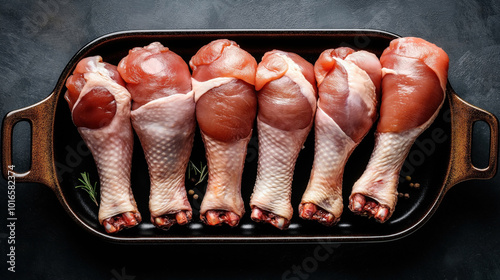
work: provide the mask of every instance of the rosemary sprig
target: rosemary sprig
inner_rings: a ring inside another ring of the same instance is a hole
[[[90,181],[89,174],[86,172],[82,173],[81,174],[82,178],[79,178],[79,181],[83,184],[81,185],[75,186],[75,188],[81,188],[85,190],[89,195],[93,202],[98,206],[98,203],[96,197],[97,197],[96,188],[97,183],[96,181],[92,187],[92,185]]]
[[[195,186],[203,182],[207,176],[208,174],[207,165],[205,165],[201,162],[200,161],[200,166],[198,167],[191,161],[189,161],[188,168],[188,173],[187,175],[188,179],[195,179],[194,176],[198,176],[198,180],[195,184]],[[193,177],[192,174],[191,174],[193,171]]]

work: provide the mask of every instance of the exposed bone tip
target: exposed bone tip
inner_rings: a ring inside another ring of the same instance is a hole
[[[203,214],[201,215],[201,219],[204,223],[208,225],[215,226],[221,225],[224,223],[228,224],[229,226],[234,227],[238,225],[240,220],[240,216],[235,213],[231,211],[221,210],[210,210]]]
[[[314,214],[315,213],[317,212],[317,208],[315,204],[311,203],[301,203],[299,207],[299,216],[304,219],[312,219]]]
[[[337,217],[331,213],[319,207],[312,203],[304,203],[299,206],[299,216],[304,219],[309,220],[314,220],[326,226],[332,226],[336,224],[340,219],[340,215]]]
[[[378,222],[383,223],[388,219],[389,213],[389,209],[387,207],[383,206],[382,205],[379,209],[377,213],[374,217]]]
[[[268,211],[262,210],[257,207],[253,207],[252,211],[251,218],[253,221],[258,222],[268,223],[274,226],[279,229],[284,230],[288,229],[290,222],[287,218],[280,216]]]
[[[107,222],[103,222],[104,227],[106,231],[106,232],[111,233],[113,233],[117,231],[117,229],[111,224]]]
[[[192,217],[192,215],[191,211],[180,211],[175,213],[165,214],[161,216],[154,217],[152,216],[151,218],[151,222],[158,228],[164,230],[169,230],[171,226],[175,224],[184,225],[190,222]]]
[[[349,207],[350,208],[352,212],[358,213],[362,211],[366,203],[366,200],[364,196],[360,194],[356,194],[352,196],[350,200]]]
[[[255,207],[252,209],[251,218],[251,219],[258,222],[258,221],[262,220],[262,216],[263,214],[262,212],[259,208]]]
[[[280,229],[284,229],[287,221],[286,219],[282,217],[279,217],[273,221],[276,221],[272,224],[276,227]]]
[[[115,233],[121,231],[122,229],[134,227],[135,226],[141,222],[141,217],[140,213],[136,212],[132,212],[128,212],[122,213],[109,218],[105,219],[102,223],[106,232],[109,233]]]
[[[349,207],[353,213],[363,216],[367,216],[369,218],[374,218],[378,222],[383,223],[389,219],[390,215],[390,211],[389,207],[379,204],[379,202],[373,199],[360,194],[356,194],[351,197]]]
[[[357,201],[354,202],[353,210],[357,212],[361,210],[363,206],[362,205],[362,204]]]
[[[181,211],[177,213],[175,217],[177,224],[182,225],[184,225],[190,222],[192,217],[192,212],[190,211]]]

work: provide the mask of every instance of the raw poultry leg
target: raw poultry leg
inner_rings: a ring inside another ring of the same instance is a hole
[[[339,48],[324,51],[315,64],[315,73],[318,84],[319,99],[317,112],[315,118],[315,155],[309,183],[303,195],[299,210],[299,214],[301,218],[317,221],[322,224],[330,226],[337,223],[343,211],[342,180],[345,165],[351,153],[369,131],[377,117],[378,90],[380,86],[382,72],[380,63],[376,55],[363,51],[354,52],[351,48]]]
[[[254,85],[257,64],[254,58],[248,53],[240,48],[235,42],[227,40],[216,40],[201,48],[191,60],[190,65],[193,71],[193,89],[195,93],[196,107],[196,116],[203,140],[205,145],[208,169],[208,186],[201,205],[200,214],[202,221],[209,225],[218,225],[225,223],[231,226],[236,226],[245,212],[244,205],[241,195],[241,179],[248,143],[252,134],[253,125],[256,113],[257,103]]]
[[[416,139],[434,120],[445,99],[448,65],[448,56],[442,49],[422,39],[409,37],[393,40],[383,53],[380,59],[383,68],[382,95],[380,117],[375,136],[375,147],[365,171],[354,185],[351,193],[349,207],[354,213],[373,217],[380,222],[385,222],[393,213],[397,200],[397,190],[399,173],[406,157],[412,145]]]
[[[167,230],[175,223],[182,225],[190,222],[192,215],[192,210],[187,197],[185,186],[185,174],[193,143],[195,124],[195,110],[194,95],[191,89],[191,75],[185,61],[179,56],[157,41],[143,48],[137,47],[131,50],[127,56],[122,59],[118,66],[118,71],[125,81],[133,100],[131,116],[133,127],[139,138],[144,151],[149,171],[151,185],[150,190],[149,208],[151,215],[151,221],[156,227]]]
[[[97,166],[100,180],[100,204],[98,216],[100,222],[108,233],[112,233],[137,225],[141,220],[130,185],[131,160],[133,149],[133,134],[130,122],[130,95],[114,66],[103,62],[100,56],[84,58],[77,65],[72,75],[68,78],[66,85],[68,89],[65,96],[71,110],[73,122],[77,127],[80,134],[91,151]]]
[[[287,229],[293,214],[291,203],[292,182],[295,165],[298,155],[312,127],[316,108],[316,101],[317,95],[314,77],[313,65],[296,54],[274,50],[265,54],[257,69],[256,80],[256,88],[258,92],[258,101],[259,109],[257,119],[259,153],[257,177],[250,203],[252,210],[251,218],[255,221],[269,223],[280,229]]]

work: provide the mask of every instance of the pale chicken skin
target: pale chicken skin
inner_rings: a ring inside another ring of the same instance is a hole
[[[131,163],[133,148],[133,133],[130,121],[130,115],[131,97],[114,65],[103,62],[101,56],[95,56],[82,59],[77,65],[73,73],[66,82],[67,91],[65,97],[71,110],[73,122],[77,127],[80,134],[90,150],[96,163],[100,181],[100,201],[98,219],[108,233],[113,233],[136,225],[141,222],[141,216],[137,208],[130,184]]]
[[[185,186],[185,173],[193,144],[195,125],[195,110],[194,95],[191,84],[191,76],[188,65],[181,57],[158,42],[154,42],[144,47],[137,47],[130,50],[128,55],[121,60],[117,69],[124,80],[132,98],[132,105],[131,118],[133,127],[139,138],[147,161],[150,179],[150,191],[149,206],[151,222],[158,228],[167,230],[174,224],[184,225],[192,220],[192,209],[187,198]]]
[[[349,48],[341,48],[325,50],[316,61],[314,68],[319,93],[318,106],[315,118],[315,149],[314,160],[310,178],[307,188],[304,193],[299,208],[299,214],[301,218],[317,221],[327,226],[331,226],[337,223],[343,211],[342,182],[344,167],[351,153],[369,131],[377,117],[377,108],[382,71],[380,61],[374,54],[364,51],[355,51]]]
[[[280,229],[287,229],[293,214],[291,199],[293,175],[297,158],[312,127],[316,110],[317,90],[314,75],[313,65],[297,54],[276,50],[265,53],[258,66],[256,76],[256,89],[258,93],[258,111],[257,122],[259,149],[259,155],[256,181],[250,203],[252,210],[251,218],[255,221],[268,223]]]
[[[189,63],[193,71],[192,80],[196,104],[196,117],[205,146],[208,169],[208,185],[200,209],[200,218],[206,225],[220,225],[225,223],[231,226],[237,226],[245,211],[241,192],[241,181],[248,143],[252,135],[253,126],[257,108],[257,100],[254,86],[257,62],[249,53],[239,47],[235,42],[224,39],[219,39],[211,42],[201,48],[192,58]]]
[[[432,123],[444,103],[449,60],[447,54],[439,47],[420,38],[407,37],[393,40],[390,45],[383,53],[380,59],[383,68],[382,91],[380,116],[375,135],[375,146],[365,171],[353,186],[349,206],[350,210],[357,214],[373,217],[377,222],[384,222],[388,220],[394,211],[397,200],[397,189],[400,171],[405,159],[417,137]]]

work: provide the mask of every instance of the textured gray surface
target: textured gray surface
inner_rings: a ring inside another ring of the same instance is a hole
[[[155,279],[161,276],[167,279],[181,278],[246,279],[280,278],[289,279],[361,279],[500,279],[500,209],[497,202],[500,198],[499,176],[487,181],[470,181],[459,184],[448,193],[436,213],[424,227],[404,239],[378,244],[345,244],[326,247],[319,245],[233,245],[129,247],[105,243],[90,236],[71,221],[49,189],[37,184],[17,184],[16,273],[7,272],[7,256],[6,203],[7,182],[0,178],[0,279]],[[80,1],[39,0],[35,1],[1,1],[0,9],[0,116],[5,116],[9,111],[31,105],[43,99],[51,92],[67,62],[86,43],[99,36],[115,31],[135,29],[265,29],[366,28],[386,30],[404,36],[420,36],[440,46],[450,55],[449,81],[460,97],[500,117],[500,2],[493,1],[330,1]],[[15,164],[21,167],[28,168],[29,142],[27,125],[16,130]],[[475,132],[474,151],[483,162],[489,140],[487,126],[479,125]]]

